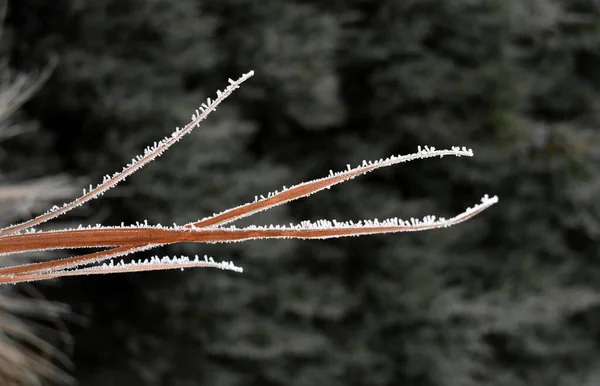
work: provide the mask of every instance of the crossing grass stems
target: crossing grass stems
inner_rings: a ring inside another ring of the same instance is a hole
[[[250,71],[236,80],[229,80],[229,84],[224,91],[218,91],[216,99],[208,99],[194,113],[189,124],[182,128],[178,128],[168,137],[146,148],[143,154],[136,157],[119,172],[105,176],[102,183],[84,190],[80,197],[62,206],[55,206],[48,211],[30,220],[0,229],[0,255],[4,255],[36,251],[79,248],[107,248],[100,251],[72,257],[0,268],[0,284],[11,284],[69,276],[104,274],[190,268],[195,267],[210,267],[242,272],[242,268],[231,262],[219,262],[209,257],[154,257],[142,261],[136,260],[126,263],[116,258],[165,245],[184,242],[207,243],[225,243],[256,239],[286,238],[309,239],[322,239],[373,234],[419,231],[451,226],[464,221],[480,213],[498,201],[497,197],[484,195],[481,202],[450,218],[427,216],[421,219],[404,220],[396,218],[341,222],[333,221],[302,222],[298,224],[262,226],[251,226],[240,228],[228,224],[234,221],[268,209],[312,194],[380,168],[419,159],[449,156],[473,156],[472,150],[462,147],[439,150],[429,146],[420,147],[412,154],[391,157],[372,162],[365,161],[360,165],[338,172],[330,171],[328,176],[270,193],[266,196],[257,196],[252,202],[229,209],[193,223],[172,226],[150,225],[145,222],[127,226],[95,226],[49,231],[37,231],[34,227],[59,216],[98,197],[158,157],[195,128],[222,102],[236,89],[254,74]]]

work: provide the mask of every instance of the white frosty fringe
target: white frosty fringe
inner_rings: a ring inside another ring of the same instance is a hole
[[[205,255],[203,259],[196,255],[192,260],[187,256],[174,257],[164,256],[161,258],[154,256],[148,259],[142,260],[136,260],[126,263],[122,260],[116,263],[112,260],[109,262],[96,267],[83,268],[76,271],[63,271],[67,273],[80,271],[84,274],[91,274],[95,273],[99,274],[125,272],[132,272],[161,269],[159,270],[170,269],[182,269],[196,267],[206,267],[239,272],[243,272],[243,268],[235,265],[232,261],[223,261],[217,262],[211,257]]]
[[[296,231],[316,231],[339,230],[346,230],[346,233],[307,237],[299,236],[298,238],[309,238],[313,239],[317,238],[321,239],[364,235],[370,233],[389,233],[419,231],[452,226],[464,221],[494,204],[498,202],[498,196],[489,197],[486,193],[481,199],[481,203],[467,209],[458,215],[447,219],[443,217],[436,218],[435,214],[425,216],[421,219],[415,218],[410,218],[410,220],[403,220],[396,217],[383,220],[373,219],[360,220],[359,222],[330,220],[304,221],[297,224],[290,223],[289,226],[275,225],[261,226],[252,225],[241,228],[230,226],[226,228],[219,228],[219,230],[240,231],[260,231],[271,230]],[[290,236],[280,236],[282,238],[297,238],[294,235]],[[360,229],[367,230],[372,230],[372,232],[359,232]],[[196,231],[205,231],[208,229],[198,228]],[[277,238],[278,236],[268,236],[265,238]],[[251,238],[258,240],[261,236]],[[244,240],[233,240],[235,241],[245,241]]]
[[[193,259],[186,256],[175,257],[164,256],[160,258],[156,256],[143,260],[135,260],[127,263],[122,260],[116,263],[112,260],[99,266],[90,267],[73,270],[62,270],[21,275],[12,275],[0,276],[1,283],[6,284],[11,284],[10,280],[14,278],[15,282],[27,282],[50,279],[58,277],[121,273],[140,272],[145,271],[179,269],[183,271],[185,268],[195,268],[199,267],[208,268],[215,268],[242,273],[244,268],[235,265],[232,261],[216,261],[211,257],[205,255],[202,260],[197,254]]]
[[[369,161],[363,160],[361,165],[354,168],[347,164],[347,170],[339,172],[330,171],[328,176],[318,179],[301,183],[288,188],[284,186],[282,191],[276,191],[268,193],[267,196],[262,195],[256,196],[253,202],[237,206],[204,218],[198,222],[185,224],[188,226],[204,227],[206,223],[215,222],[209,226],[220,226],[231,222],[254,214],[273,207],[278,206],[297,199],[309,196],[322,190],[329,189],[333,186],[380,168],[414,160],[437,157],[452,156],[460,157],[465,156],[473,157],[473,150],[465,147],[454,146],[449,149],[439,150],[432,146],[418,146],[417,152],[406,155],[393,156],[375,161]],[[320,183],[325,183],[323,187],[308,189],[308,191],[288,199],[283,199],[278,202],[272,202],[284,193],[294,189],[299,190]],[[246,209],[242,214],[234,214],[243,208]]]
[[[107,175],[103,178],[103,182],[95,187],[90,185],[88,190],[83,189],[83,195],[71,202],[65,204],[61,207],[55,205],[47,212],[35,218],[19,224],[0,229],[0,236],[3,236],[18,232],[42,223],[59,216],[87,202],[100,196],[147,164],[161,155],[170,147],[195,128],[225,99],[246,80],[254,74],[252,70],[235,80],[229,79],[229,86],[223,91],[217,90],[217,97],[214,101],[208,98],[206,104],[203,103],[192,116],[192,120],[182,129],[178,128],[168,137],[146,148],[143,155],[139,155],[123,168],[121,172],[116,172],[112,176]]]

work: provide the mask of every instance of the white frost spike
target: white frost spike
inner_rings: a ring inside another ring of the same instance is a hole
[[[161,258],[154,256],[149,259],[141,260],[134,260],[129,263],[124,263],[123,260],[115,264],[113,260],[100,266],[81,269],[82,274],[99,273],[113,273],[161,269],[179,269],[197,267],[210,267],[239,272],[243,272],[243,268],[235,265],[234,263],[228,261],[218,262],[211,257],[205,256],[202,260],[196,254],[193,260],[186,256],[175,257],[164,256]],[[105,272],[108,270],[112,272]]]
[[[134,158],[131,164],[127,165],[119,175],[114,176],[109,180],[104,182],[93,189],[91,185],[88,192],[84,192],[82,196],[69,203],[65,204],[61,209],[47,212],[33,219],[14,225],[0,229],[0,237],[8,235],[42,223],[57,217],[87,202],[115,186],[129,176],[147,164],[161,155],[165,151],[184,136],[192,131],[194,127],[199,126],[200,122],[205,119],[208,115],[242,83],[255,74],[252,70],[235,80],[229,79],[229,84],[223,92],[217,91],[218,98],[211,102],[207,109],[197,116],[174,136],[170,135],[159,142],[154,144],[154,148],[143,156],[138,162]]]

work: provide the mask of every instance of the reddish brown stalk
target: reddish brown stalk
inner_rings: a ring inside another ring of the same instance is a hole
[[[395,219],[386,221],[381,225],[367,225],[355,226],[346,224],[335,226],[328,225],[322,226],[314,224],[295,227],[275,227],[271,228],[253,227],[239,229],[231,228],[167,228],[145,227],[101,227],[88,229],[51,231],[7,236],[0,239],[0,254],[33,251],[93,247],[106,247],[117,246],[133,248],[142,245],[160,245],[187,242],[204,243],[221,243],[236,242],[257,239],[280,238],[321,239],[350,236],[416,231],[447,227],[467,219],[484,209],[480,207],[475,211],[470,211],[453,219],[433,222],[410,223]],[[393,225],[392,222],[397,222],[401,225]]]
[[[228,223],[309,195],[382,167],[423,158],[454,156],[472,156],[472,151],[465,148],[454,147],[448,151],[425,147],[416,153],[363,164],[339,173],[330,172],[328,177],[304,183],[270,194],[266,197],[256,198],[254,202],[232,208],[199,221],[180,227],[140,226],[83,228],[41,232],[21,232],[48,220],[59,216],[88,201],[97,197],[156,158],[195,127],[241,83],[251,76],[252,71],[236,81],[230,80],[230,85],[214,102],[209,99],[192,117],[192,121],[182,130],[177,129],[173,135],[146,149],[145,154],[136,158],[119,173],[106,177],[103,183],[87,191],[79,198],[61,207],[56,207],[35,219],[0,230],[0,255],[33,251],[79,248],[110,248],[105,250],[63,259],[8,267],[0,269],[0,283],[14,283],[68,276],[145,271],[197,267],[212,267],[240,271],[242,270],[230,263],[218,263],[208,258],[191,260],[185,257],[170,259],[166,258],[160,259],[154,258],[147,262],[138,262],[88,267],[82,266],[169,244],[185,242],[207,243],[234,242],[256,239],[279,238],[319,239],[376,234],[427,230],[455,225],[472,217],[497,202],[497,197],[484,197],[481,203],[450,219],[427,216],[422,220],[405,221],[394,218],[383,221],[369,220],[356,223],[349,222],[321,221],[316,223],[304,222],[298,225],[286,227],[279,226],[235,228],[222,226]]]

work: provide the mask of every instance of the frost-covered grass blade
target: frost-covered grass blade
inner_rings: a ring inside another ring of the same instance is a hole
[[[188,134],[196,127],[225,99],[246,80],[254,74],[253,70],[241,76],[237,81],[229,80],[230,85],[223,91],[217,91],[217,98],[213,101],[209,98],[196,111],[192,116],[192,121],[182,129],[178,128],[168,137],[146,148],[143,155],[139,155],[135,158],[119,172],[114,173],[112,176],[106,175],[103,180],[103,182],[95,187],[90,186],[88,190],[84,189],[82,196],[69,203],[65,203],[62,207],[55,206],[45,213],[35,218],[25,222],[0,229],[0,237],[30,228],[57,217],[101,195],[161,155],[175,143]]]
[[[220,268],[239,272],[243,270],[229,262],[221,263],[208,258],[202,259],[155,257],[150,260],[114,263],[113,259],[164,245],[185,242],[208,243],[235,242],[257,239],[282,238],[317,239],[427,230],[451,226],[473,217],[498,201],[497,197],[484,196],[479,204],[450,219],[427,216],[422,219],[403,220],[398,218],[341,222],[324,220],[316,222],[303,222],[287,226],[273,225],[266,227],[252,226],[241,228],[225,225],[234,221],[312,194],[380,168],[419,159],[449,156],[473,156],[472,150],[459,147],[443,150],[425,146],[412,154],[392,157],[373,162],[365,161],[359,166],[335,173],[331,170],[327,177],[303,183],[258,197],[254,201],[185,225],[168,227],[143,224],[115,227],[100,226],[50,231],[34,231],[33,227],[63,214],[101,195],[156,158],[196,127],[228,96],[243,82],[253,75],[252,71],[233,81],[223,92],[219,91],[214,101],[209,98],[192,116],[191,122],[182,129],[177,128],[173,134],[145,149],[144,154],[137,157],[120,172],[106,176],[101,184],[84,191],[82,196],[60,207],[56,206],[47,212],[31,220],[4,228],[0,230],[0,255],[37,251],[80,248],[109,248],[101,251],[62,259],[8,267],[0,269],[0,284],[50,279],[55,277],[203,267]],[[106,260],[110,261],[99,266],[88,266]]]
[[[191,268],[216,268],[224,270],[229,270],[237,272],[243,272],[243,269],[232,262],[217,262],[211,257],[206,256],[201,260],[196,254],[195,258],[191,259],[186,256],[176,257],[170,257],[166,256],[162,258],[155,256],[149,259],[134,261],[126,263],[122,260],[116,263],[112,260],[108,263],[92,267],[86,267],[75,270],[66,270],[43,272],[39,273],[19,274],[18,279],[19,282],[44,280],[66,276],[71,276],[92,275],[122,273],[162,270],[182,269]],[[2,275],[0,278],[0,284],[10,283],[14,283],[17,275]]]

